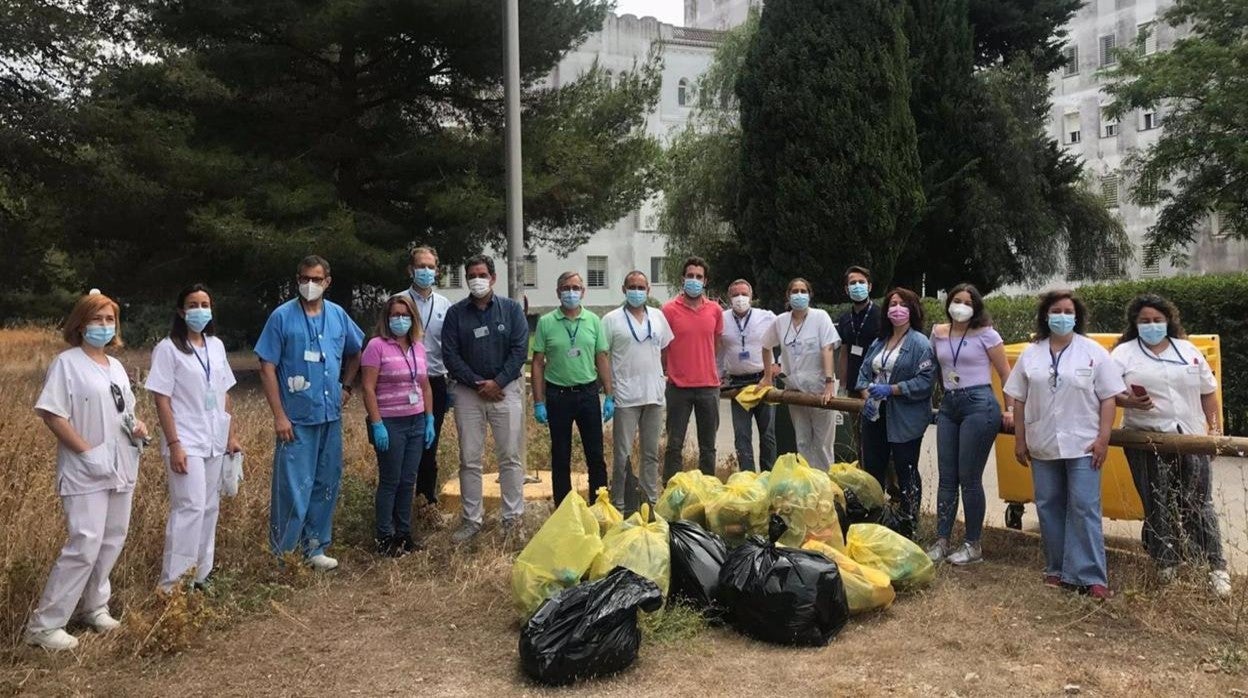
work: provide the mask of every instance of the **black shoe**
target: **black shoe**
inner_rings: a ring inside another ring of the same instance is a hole
[[[413,552],[424,550],[425,547],[423,542],[415,540],[410,534],[408,535],[395,537],[395,552],[392,556],[400,557]]]
[[[377,555],[388,556],[390,555],[395,543],[395,536],[375,537],[375,552]]]

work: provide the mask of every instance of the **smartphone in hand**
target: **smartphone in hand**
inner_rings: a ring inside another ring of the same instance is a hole
[[[1147,390],[1143,386],[1139,385],[1131,385],[1130,388],[1133,394],[1137,397],[1142,398],[1148,396]]]

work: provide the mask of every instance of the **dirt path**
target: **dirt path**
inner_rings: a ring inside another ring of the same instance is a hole
[[[692,639],[668,644],[648,640],[636,665],[621,676],[582,687],[596,695],[921,695],[1056,695],[1074,683],[1084,695],[1172,695],[1180,693],[1234,695],[1248,686],[1248,657],[1225,622],[1233,607],[1208,601],[1193,585],[1154,593],[1121,576],[1112,581],[1127,592],[1102,608],[1068,593],[1042,589],[1035,570],[1038,560],[1037,540],[1025,534],[993,532],[985,548],[1000,551],[996,560],[969,570],[944,570],[929,591],[903,597],[886,613],[853,621],[830,646],[816,650],[773,647],[749,641],[727,629],[709,628]],[[28,655],[24,674],[9,686],[27,695],[85,694],[139,696],[377,695],[485,695],[544,694],[546,690],[528,683],[519,672],[516,652],[518,632],[508,589],[510,558],[490,539],[472,553],[452,552],[442,533],[434,539],[430,551],[399,561],[372,561],[362,556],[348,569],[324,578],[264,615],[210,635],[203,645],[174,658],[114,660],[89,648],[79,660]],[[1116,571],[1133,565],[1112,559]]]

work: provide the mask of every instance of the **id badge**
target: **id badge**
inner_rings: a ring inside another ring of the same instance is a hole
[[[577,358],[581,356],[581,352],[580,348],[574,347],[568,350],[566,354],[569,358]]]
[[[408,393],[408,403],[411,405],[419,404],[422,400],[422,393],[417,391],[412,391]]]
[[[308,362],[320,362],[322,359],[322,355],[320,351],[308,349],[304,353],[304,360]]]
[[[1190,365],[1186,367],[1186,374],[1201,374],[1201,367],[1198,365]]]
[[[218,407],[218,402],[216,393],[212,390],[206,390],[204,397],[204,408],[208,411],[216,411]]]
[[[850,345],[850,354],[854,356],[858,356],[860,357],[864,355],[864,347],[857,345]]]
[[[948,371],[947,375],[951,383],[955,385],[960,385],[960,376],[954,371]]]
[[[489,335],[489,330],[488,326],[482,326],[474,329],[473,332],[474,338],[479,339],[483,338]]]
[[[750,353],[747,349],[747,351],[740,351],[738,354],[738,360],[744,361],[750,359]]]

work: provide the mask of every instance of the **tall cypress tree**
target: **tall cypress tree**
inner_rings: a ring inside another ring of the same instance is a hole
[[[914,123],[911,115],[907,41],[903,32],[902,6],[898,0],[772,0],[766,4],[750,54],[737,86],[742,131],[741,186],[737,220],[738,234],[756,264],[758,285],[765,296],[779,298],[788,276],[803,276],[830,292],[844,264],[869,264],[880,279],[890,279],[899,254],[904,250],[923,201]]]

